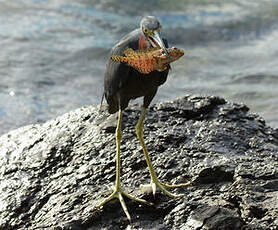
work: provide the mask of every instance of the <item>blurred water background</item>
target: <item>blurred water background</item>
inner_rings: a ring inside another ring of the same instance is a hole
[[[168,80],[160,89],[154,101],[167,101],[186,94],[197,93],[224,97],[231,101],[245,103],[255,112],[264,117],[269,125],[278,129],[278,0],[170,0],[46,0],[16,0],[8,1],[0,0],[0,135],[15,128],[32,123],[42,122],[82,106],[100,103],[105,65],[110,48],[124,35],[139,26],[140,19],[145,15],[153,15],[159,18],[163,26],[163,33],[168,39],[170,45],[185,49],[185,56],[173,64]]]

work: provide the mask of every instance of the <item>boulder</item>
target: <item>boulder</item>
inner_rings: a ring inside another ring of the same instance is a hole
[[[69,229],[73,230],[94,229],[183,229],[187,230],[238,229],[274,230],[278,228],[278,131],[267,126],[262,118],[248,111],[248,107],[242,104],[230,103],[221,98],[212,96],[187,95],[174,101],[161,103],[151,106],[145,119],[144,136],[155,170],[162,181],[173,183],[192,181],[192,186],[176,189],[176,193],[185,194],[181,199],[170,199],[158,191],[154,198],[149,192],[139,190],[139,185],[149,183],[150,178],[142,151],[135,133],[135,126],[141,110],[139,105],[132,105],[124,111],[123,124],[123,136],[121,148],[122,171],[121,178],[122,186],[129,192],[154,203],[154,206],[145,206],[136,202],[126,199],[126,203],[132,218],[131,224],[127,219],[118,201],[112,201],[99,210],[94,208],[101,200],[109,195],[115,180],[115,141],[116,115],[109,116],[103,112],[99,114],[97,106],[91,106],[75,110],[42,124],[31,125],[14,130],[0,137],[0,230],[23,229]]]

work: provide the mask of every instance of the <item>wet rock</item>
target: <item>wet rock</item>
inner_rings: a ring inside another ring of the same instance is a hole
[[[138,189],[140,184],[148,183],[150,179],[140,146],[135,134],[135,127],[141,108],[135,105],[126,109],[123,120],[124,128],[121,150],[122,168],[122,186],[132,193],[155,203],[154,207],[145,206],[126,199],[127,206],[132,216],[132,224],[127,221],[118,201],[111,202],[99,210],[94,210],[94,206],[110,194],[115,178],[115,147],[114,134],[116,123],[116,117],[98,113],[97,108],[93,106],[76,110],[42,124],[26,126],[3,135],[0,139],[0,229],[6,230],[17,229],[177,229],[251,229],[278,229],[278,131],[267,126],[262,118],[249,112],[245,105],[229,103],[222,98],[198,96],[194,95],[181,98],[174,101],[157,104],[151,107],[146,117],[144,135],[156,172],[161,180],[171,183],[178,183],[192,180],[193,186],[176,189],[176,193],[185,194],[182,199],[171,199],[158,192],[155,197]]]

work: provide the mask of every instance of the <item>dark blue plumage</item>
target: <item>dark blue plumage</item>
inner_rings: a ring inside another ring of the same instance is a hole
[[[104,80],[104,93],[108,106],[109,113],[116,113],[120,108],[123,110],[127,107],[130,100],[139,97],[144,97],[143,107],[147,108],[155,95],[158,87],[166,81],[168,73],[168,69],[162,72],[155,71],[148,74],[143,74],[131,67],[123,63],[111,61],[111,55],[124,55],[124,50],[131,48],[135,50],[147,48],[153,46],[149,40],[146,34],[144,34],[143,27],[146,22],[145,17],[141,22],[141,28],[133,31],[121,39],[112,49],[107,63]],[[146,25],[150,25],[150,30],[155,30],[161,27],[156,18],[151,17],[146,19],[150,22]],[[163,39],[166,49],[168,46],[167,40]]]

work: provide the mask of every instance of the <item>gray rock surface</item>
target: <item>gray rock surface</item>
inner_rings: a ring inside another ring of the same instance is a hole
[[[31,125],[10,132],[0,137],[0,230],[17,229],[158,229],[162,230],[173,229],[197,230],[212,229],[255,229],[278,230],[278,131],[267,126],[262,118],[248,112],[246,105],[229,103],[219,97],[206,97],[193,95],[181,98],[174,101],[158,104],[151,107],[146,117],[144,135],[155,169],[160,179],[167,182],[176,183],[192,180],[193,186],[174,190],[186,196],[179,199],[171,199],[158,192],[155,197],[138,189],[140,184],[148,183],[150,179],[141,148],[135,134],[135,127],[140,111],[140,106],[130,106],[124,113],[124,131],[121,150],[122,168],[122,185],[130,192],[155,203],[154,207],[145,206],[126,199],[127,206],[132,217],[132,223],[128,222],[118,202],[111,202],[99,210],[94,210],[94,206],[102,199],[110,194],[115,178],[115,147],[114,134],[116,123],[116,117],[98,113],[97,108],[92,106],[75,110],[43,124]]]

